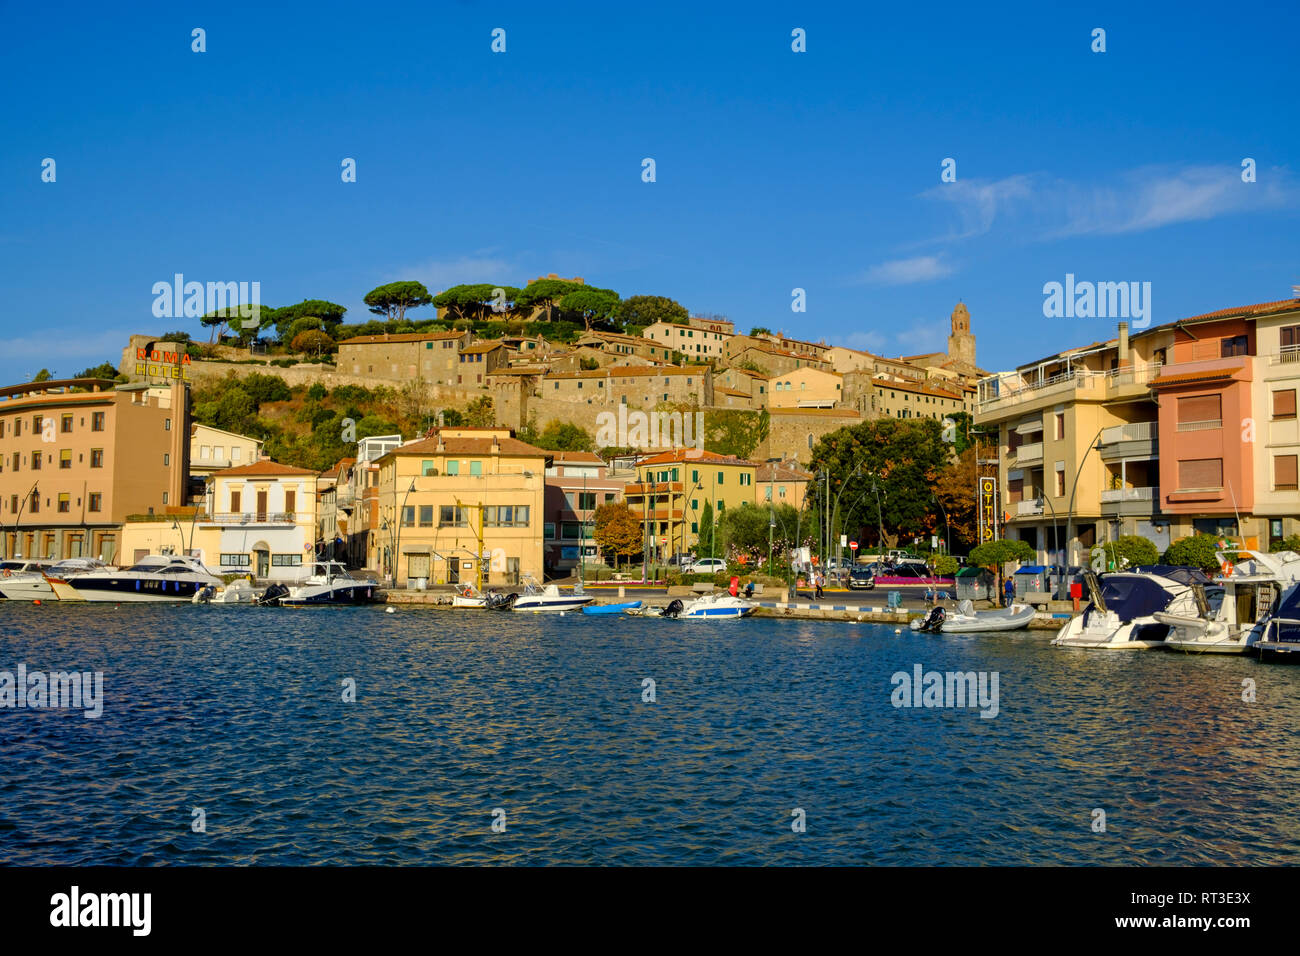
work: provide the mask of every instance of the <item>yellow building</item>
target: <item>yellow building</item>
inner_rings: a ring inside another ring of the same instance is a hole
[[[787,504],[802,512],[808,487],[814,476],[799,468],[796,461],[771,461],[757,466],[754,502],[765,508],[770,502],[778,505]]]
[[[634,515],[642,522],[655,554],[663,556],[691,550],[699,540],[700,520],[706,502],[711,504],[715,519],[727,509],[755,502],[755,462],[695,449],[676,449],[643,460],[637,464],[637,482],[626,487],[624,497]]]
[[[836,373],[813,368],[802,368],[768,379],[767,395],[769,408],[827,408],[837,406],[843,399],[843,377]]]
[[[395,448],[378,458],[378,527],[369,540],[369,565],[392,579],[397,587],[415,586],[421,580],[431,584],[468,582],[496,585],[516,585],[524,574],[542,580],[545,480],[548,452],[512,438],[508,429],[443,428],[422,439]]]

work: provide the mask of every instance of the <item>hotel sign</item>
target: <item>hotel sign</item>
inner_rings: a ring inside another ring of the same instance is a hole
[[[177,352],[137,348],[135,375],[151,378],[164,378],[177,380],[190,381],[187,366],[192,365],[192,359],[184,350]]]
[[[979,477],[977,481],[977,508],[979,527],[979,543],[996,540],[998,536],[997,488],[997,477]]]

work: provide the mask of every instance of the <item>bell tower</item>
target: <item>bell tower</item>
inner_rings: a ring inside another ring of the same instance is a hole
[[[970,329],[970,316],[967,308],[960,300],[951,315],[951,330],[947,344],[947,354],[949,359],[963,362],[973,367],[976,366],[976,340]]]

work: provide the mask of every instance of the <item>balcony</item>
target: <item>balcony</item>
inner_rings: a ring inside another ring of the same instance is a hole
[[[679,482],[645,482],[641,483],[632,483],[625,486],[624,497],[640,496],[648,494],[658,495],[681,494],[683,490],[683,484]]]
[[[1274,365],[1300,363],[1300,345],[1283,345],[1278,353],[1269,355],[1269,364]]]
[[[1106,372],[1105,396],[1108,401],[1127,400],[1146,397],[1150,390],[1150,381],[1160,374],[1163,366],[1157,362],[1142,366],[1116,369]]]
[[[1043,456],[1043,444],[1041,441],[1033,443],[1022,445],[1016,450],[1015,462],[1017,467],[1023,467],[1042,462]]]
[[[1073,369],[1068,372],[1041,378],[1013,373],[1005,373],[982,380],[978,386],[976,408],[977,424],[993,419],[992,414],[1014,408],[1020,413],[1058,402],[1089,398],[1099,400],[1105,397],[1106,372],[1083,369]]]
[[[1149,516],[1159,510],[1156,504],[1159,500],[1159,489],[1155,487],[1133,487],[1129,488],[1102,490],[1100,497],[1102,517],[1137,516]]]
[[[1112,461],[1122,459],[1147,459],[1155,457],[1158,452],[1158,423],[1154,421],[1121,424],[1104,429],[1100,439],[1100,456],[1105,461]]]
[[[1017,517],[1033,516],[1044,514],[1044,506],[1039,499],[1029,499],[1018,502],[1016,508],[1016,513]]]
[[[291,525],[313,521],[315,516],[308,512],[241,512],[237,513],[216,513],[209,517],[200,520],[204,523],[222,525]]]

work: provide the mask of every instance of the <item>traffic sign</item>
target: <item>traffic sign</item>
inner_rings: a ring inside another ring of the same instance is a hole
[[[857,551],[859,546],[857,541],[850,541],[849,544],[850,549]]]

